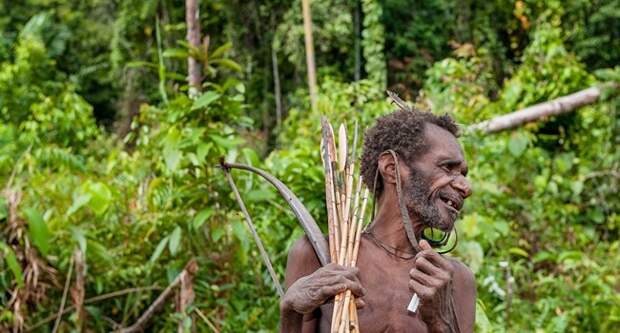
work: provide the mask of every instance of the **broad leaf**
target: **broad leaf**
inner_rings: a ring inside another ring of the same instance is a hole
[[[508,149],[511,154],[515,157],[518,157],[522,155],[526,148],[528,143],[528,139],[526,135],[525,135],[521,133],[517,132],[512,135],[508,144]]]
[[[163,237],[165,238],[161,239],[155,250],[151,256],[149,260],[150,265],[151,264],[155,263],[162,253],[165,248],[167,243],[168,243],[169,237]]]
[[[51,234],[42,216],[36,209],[31,207],[32,208],[26,208],[24,212],[27,218],[28,222],[28,234],[31,241],[41,253],[45,256],[49,253],[49,245]]]
[[[11,248],[3,243],[0,243],[0,252],[3,252],[3,256],[9,268],[14,276],[19,287],[23,287],[24,285],[23,273],[21,267],[16,258],[15,254]]]
[[[86,188],[90,196],[90,200],[88,201],[88,205],[97,215],[101,215],[106,211],[110,204],[112,200],[112,194],[108,186],[103,183],[99,182],[92,183],[88,183]]]
[[[212,91],[207,91],[198,97],[194,102],[192,106],[192,110],[195,110],[205,108],[211,104],[215,101],[220,98],[221,95],[219,93]]]
[[[169,249],[170,253],[174,256],[177,252],[179,248],[180,243],[182,234],[182,232],[181,228],[177,226],[174,230],[170,236],[169,244]]]
[[[199,229],[204,223],[213,213],[213,209],[211,208],[206,208],[198,213],[194,218],[192,222],[192,225],[195,230]]]

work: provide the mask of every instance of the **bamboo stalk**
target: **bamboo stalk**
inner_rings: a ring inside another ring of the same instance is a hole
[[[359,234],[361,231],[362,220],[360,218],[359,206],[358,206],[362,182],[360,178],[358,181],[354,204],[355,209],[352,218],[352,223],[350,223],[349,239],[346,254],[346,262],[348,267],[355,267],[355,262],[353,259],[353,254],[359,247]],[[351,290],[347,290],[344,297],[343,308],[348,310],[341,319],[339,333],[344,333],[344,329],[348,327],[352,317],[350,314],[350,305],[352,301],[354,301]]]

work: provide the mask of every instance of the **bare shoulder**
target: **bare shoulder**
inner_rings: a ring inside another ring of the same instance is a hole
[[[475,277],[472,271],[468,267],[458,260],[454,258],[448,257],[454,268],[453,277],[453,293],[456,305],[457,322],[461,332],[473,332],[475,320],[476,284]]]
[[[452,257],[447,257],[452,264],[454,268],[454,272],[455,282],[468,289],[473,289],[475,293],[476,284],[475,281],[475,277],[472,271],[467,266],[457,259]]]
[[[291,247],[288,253],[286,272],[286,285],[289,286],[301,277],[308,275],[320,268],[320,263],[316,254],[308,238],[304,235],[297,240],[295,242]]]

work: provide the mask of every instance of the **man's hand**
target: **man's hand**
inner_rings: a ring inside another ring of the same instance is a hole
[[[359,270],[356,268],[347,268],[334,263],[331,263],[317,270],[313,273],[307,276],[300,278],[290,286],[282,300],[281,306],[283,310],[291,310],[301,314],[310,313],[340,292],[350,289],[355,296],[360,297],[365,294],[365,290],[361,285],[358,276]]]
[[[430,331],[442,331],[444,324],[440,318],[440,313],[442,310],[442,298],[447,299],[448,293],[451,292],[448,288],[452,279],[454,269],[452,264],[445,258],[433,250],[426,240],[422,240],[420,243],[421,250],[414,259],[414,268],[410,270],[410,278],[409,285],[410,289],[418,295],[421,301],[420,307],[418,308],[422,319],[428,326]]]

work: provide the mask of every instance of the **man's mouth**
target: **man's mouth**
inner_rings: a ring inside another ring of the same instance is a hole
[[[457,213],[460,211],[463,205],[463,199],[458,196],[459,195],[455,195],[448,193],[439,193],[439,197],[442,202],[450,209]]]

